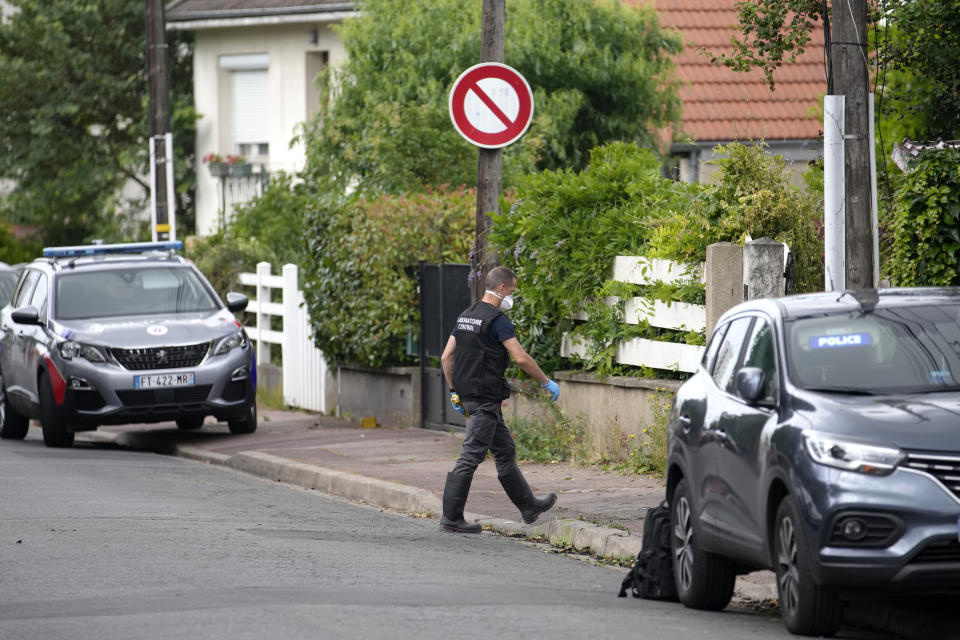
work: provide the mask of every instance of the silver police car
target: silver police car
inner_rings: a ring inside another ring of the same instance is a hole
[[[194,265],[175,253],[181,242],[45,248],[44,256],[26,265],[11,302],[0,313],[0,438],[20,439],[26,436],[30,417],[40,421],[46,446],[71,447],[76,432],[95,429],[101,425],[174,421],[181,430],[199,429],[207,415],[228,423],[231,433],[251,433],[257,428],[256,391],[256,363],[250,341],[233,314],[246,308],[248,299],[240,293],[228,293],[226,306]]]

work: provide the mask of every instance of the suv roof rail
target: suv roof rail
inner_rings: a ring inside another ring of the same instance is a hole
[[[75,257],[116,253],[139,253],[149,251],[161,251],[165,250],[172,251],[182,250],[183,246],[182,241],[171,241],[167,242],[150,242],[72,246],[58,247],[47,247],[43,249],[43,256],[49,258]]]

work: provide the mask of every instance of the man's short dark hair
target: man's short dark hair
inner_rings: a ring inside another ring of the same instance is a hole
[[[494,268],[486,275],[485,282],[485,288],[489,290],[494,290],[501,285],[511,285],[516,279],[515,273],[505,267],[499,266]]]

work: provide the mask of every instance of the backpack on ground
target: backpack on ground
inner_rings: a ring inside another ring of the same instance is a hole
[[[627,589],[631,590],[634,597],[647,599],[677,601],[678,597],[675,584],[671,546],[671,521],[669,504],[665,501],[658,506],[649,510],[645,518],[642,539],[642,548],[637,557],[635,563],[623,581],[618,597],[626,597]]]

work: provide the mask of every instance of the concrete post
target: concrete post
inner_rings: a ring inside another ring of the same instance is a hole
[[[706,297],[706,336],[710,336],[718,319],[726,310],[743,301],[743,249],[739,244],[728,242],[720,242],[707,246],[705,273]]]
[[[748,242],[744,245],[743,250],[744,299],[749,300],[758,298],[783,296],[785,287],[784,268],[786,247],[783,243],[775,241],[769,238],[763,238]]]

